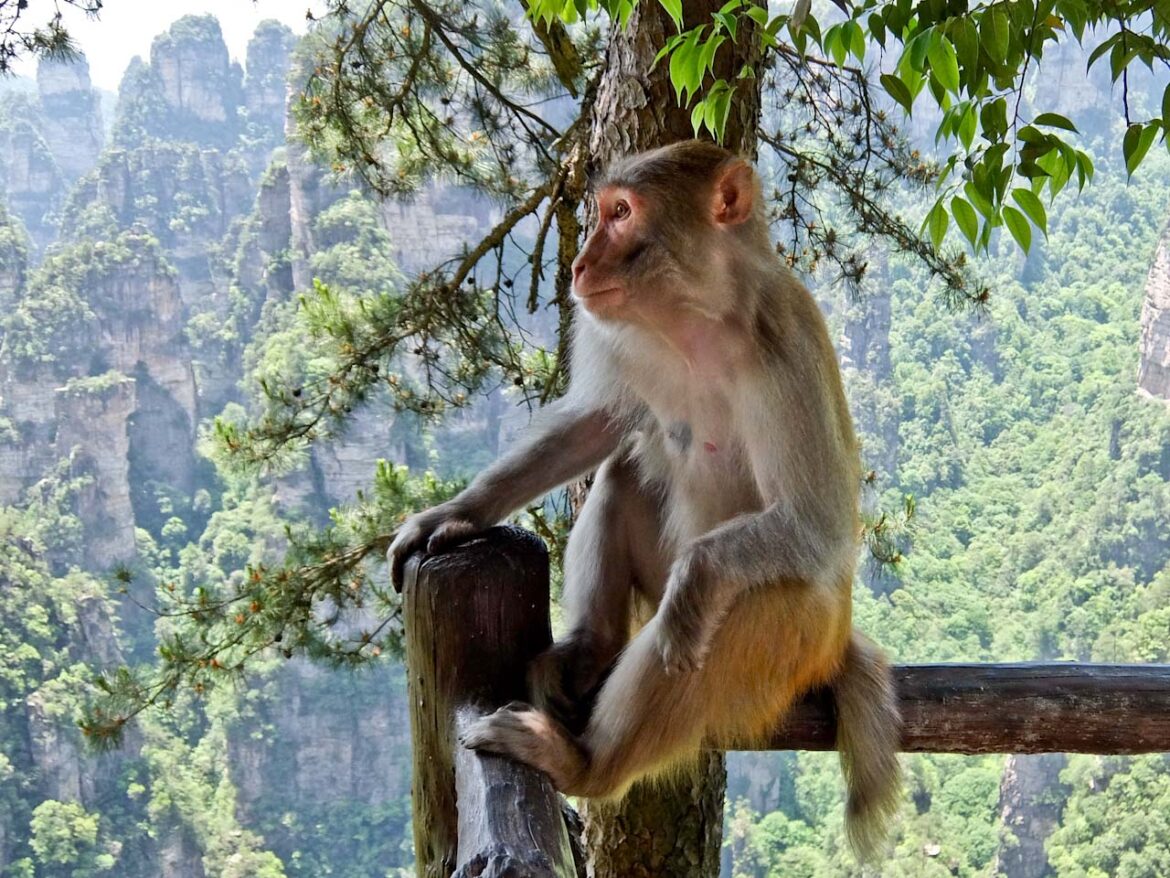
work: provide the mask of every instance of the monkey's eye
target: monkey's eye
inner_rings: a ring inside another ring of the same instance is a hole
[[[615,203],[613,211],[613,219],[621,221],[630,215],[630,207],[628,203],[624,201],[619,201]]]

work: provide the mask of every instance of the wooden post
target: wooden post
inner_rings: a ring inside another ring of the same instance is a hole
[[[940,664],[899,666],[894,669],[904,721],[902,749],[907,752],[944,752],[969,754],[1062,752],[1128,754],[1170,751],[1170,665],[1116,665],[1069,663],[1036,663],[1032,664]],[[830,693],[822,691],[811,694],[790,714],[775,735],[756,749],[833,750],[836,718]]]
[[[441,555],[411,558],[405,571],[404,616],[414,770],[412,801],[417,874],[429,878],[508,876],[512,878],[573,878],[577,874],[559,798],[544,774],[503,758],[469,752],[456,743],[456,712],[465,723],[470,711],[491,709],[526,697],[525,671],[530,660],[551,644],[547,549],[535,535],[517,528],[499,527]]]

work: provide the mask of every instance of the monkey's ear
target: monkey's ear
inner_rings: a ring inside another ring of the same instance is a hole
[[[754,172],[749,164],[741,159],[737,159],[721,170],[715,184],[714,193],[713,216],[716,225],[738,225],[749,219],[752,213],[755,194]]]

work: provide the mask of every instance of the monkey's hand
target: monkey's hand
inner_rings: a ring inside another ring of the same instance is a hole
[[[709,584],[705,581],[704,566],[696,556],[679,559],[672,568],[664,596],[653,623],[656,627],[656,645],[668,674],[684,673],[700,670],[704,665],[716,625],[716,615],[710,604]]]
[[[433,554],[465,541],[490,525],[476,511],[459,502],[456,498],[412,516],[403,523],[387,553],[387,560],[390,566],[392,583],[396,591],[402,592],[405,563],[411,555],[420,551]]]

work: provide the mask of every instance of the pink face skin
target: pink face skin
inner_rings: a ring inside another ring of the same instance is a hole
[[[608,186],[597,194],[598,222],[573,264],[573,294],[589,313],[599,318],[647,323],[661,327],[664,319],[669,322],[678,311],[680,289],[676,282],[671,288],[655,290],[641,289],[634,296],[628,286],[628,267],[631,257],[652,243],[657,234],[650,217],[645,198],[634,190],[620,186]],[[712,188],[710,219],[716,229],[729,231],[751,217],[755,194],[754,173],[745,162],[737,161],[722,171]],[[719,302],[686,302],[698,306],[700,311],[722,312]],[[726,248],[718,247],[712,256],[717,258]]]
[[[598,222],[573,264],[573,294],[586,310],[598,317],[615,317],[628,302],[629,292],[615,269],[620,265],[624,257],[639,245],[644,222],[642,201],[636,193],[623,187],[607,187],[597,195]]]

